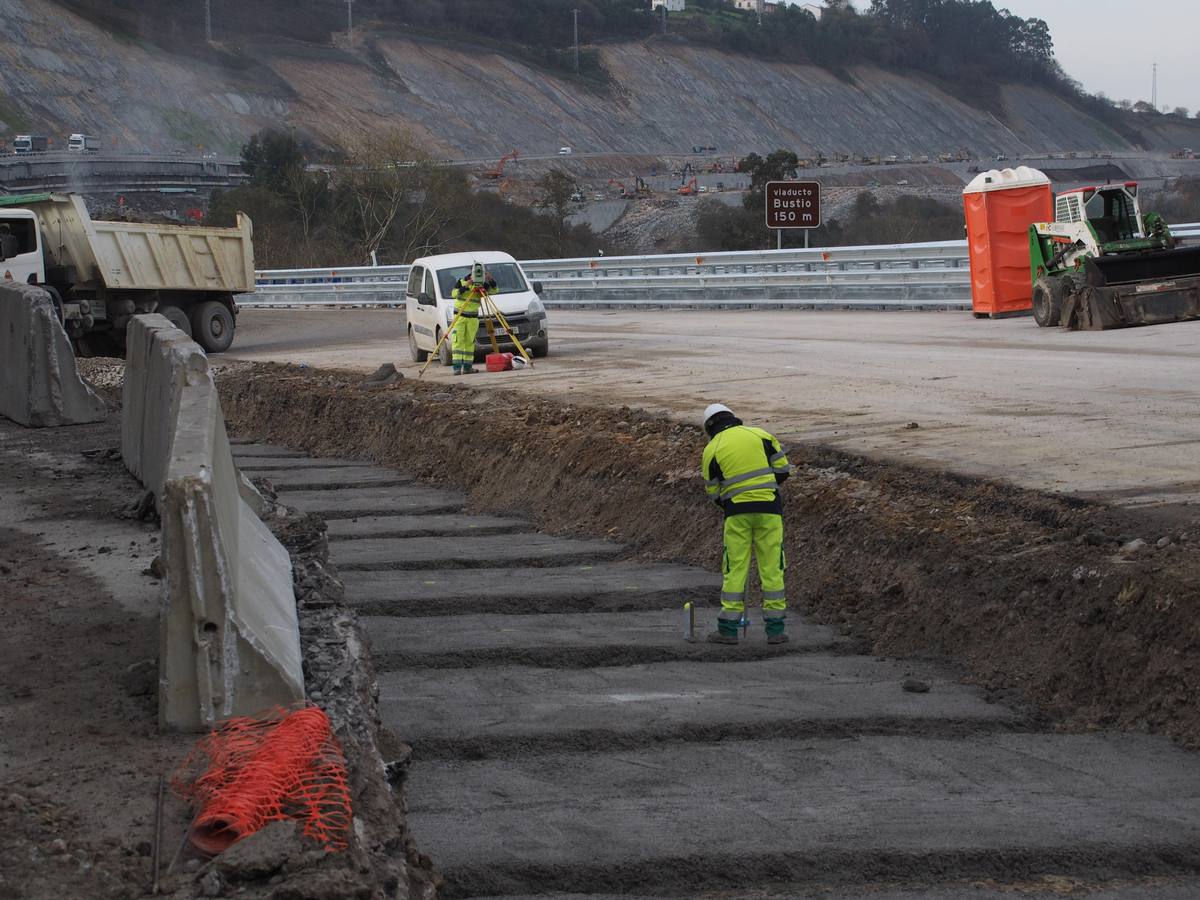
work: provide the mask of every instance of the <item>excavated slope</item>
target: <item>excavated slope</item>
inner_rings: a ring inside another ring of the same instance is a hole
[[[0,138],[27,129],[58,136],[81,129],[100,135],[108,147],[151,150],[198,146],[230,152],[264,125],[291,127],[327,145],[340,145],[356,133],[407,123],[436,152],[469,158],[493,156],[515,146],[527,155],[568,144],[578,151],[668,153],[704,143],[728,154],[790,146],[801,152],[929,154],[964,148],[982,156],[1062,149],[1130,149],[1123,137],[1053,94],[1030,86],[1003,89],[1007,123],[950,95],[929,80],[862,66],[852,71],[852,84],[818,68],[765,62],[681,44],[654,42],[605,46],[601,52],[617,86],[608,94],[595,93],[504,56],[375,33],[356,49],[260,41],[189,60],[106,32],[48,0],[0,0]],[[1166,120],[1141,129],[1152,149],[1200,144],[1200,128]]]

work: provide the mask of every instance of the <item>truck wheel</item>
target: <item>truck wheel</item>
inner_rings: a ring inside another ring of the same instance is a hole
[[[408,329],[408,339],[411,358],[414,362],[421,363],[425,362],[428,358],[429,352],[419,348],[416,339],[414,329],[410,326]]]
[[[176,306],[168,305],[161,305],[157,308],[156,312],[168,320],[173,326],[186,334],[190,339],[192,336],[192,326],[188,316],[182,309]]]
[[[197,306],[192,315],[192,325],[194,338],[206,352],[214,353],[226,351],[233,342],[235,327],[233,316],[227,307],[219,301],[207,301]]]
[[[1065,288],[1062,278],[1057,276],[1044,276],[1034,285],[1032,302],[1034,319],[1039,327],[1053,327],[1059,324]]]
[[[549,342],[547,337],[544,343],[537,345],[532,348],[531,356],[535,358],[543,358],[549,355]]]
[[[453,361],[452,336],[441,343],[439,353],[439,360],[442,365],[447,366],[452,365]],[[437,334],[439,340],[442,338],[440,330]]]

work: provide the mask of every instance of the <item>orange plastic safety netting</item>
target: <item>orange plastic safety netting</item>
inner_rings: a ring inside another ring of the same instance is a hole
[[[317,707],[308,706],[297,710],[278,709],[264,718],[236,718],[227,721],[200,741],[171,781],[176,790],[191,802],[197,813],[189,838],[199,850],[215,855],[274,820],[295,819],[303,822],[304,834],[332,851],[345,850],[352,817],[345,758],[325,713]]]

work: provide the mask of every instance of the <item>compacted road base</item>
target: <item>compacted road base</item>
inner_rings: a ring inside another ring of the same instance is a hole
[[[790,619],[791,644],[767,647],[757,616],[742,647],[684,642],[683,602],[715,603],[719,579],[696,568],[636,562],[614,544],[536,534],[528,523],[508,517],[467,515],[463,495],[408,483],[402,475],[349,461],[312,460],[278,447],[238,445],[234,455],[250,474],[272,480],[283,502],[330,518],[331,557],[343,572],[348,603],[361,609],[379,672],[384,723],[415,749],[407,786],[414,837],[446,879],[445,896],[696,896],[719,890],[723,897],[804,896],[893,898],[1034,895],[1161,899],[1200,896],[1200,758],[1159,739],[1132,734],[1054,734],[1018,710],[991,703],[935,665],[858,655],[853,642],[795,615]],[[698,617],[698,634],[710,629],[716,610],[706,607]]]

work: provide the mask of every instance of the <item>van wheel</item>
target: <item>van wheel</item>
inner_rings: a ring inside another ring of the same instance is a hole
[[[443,366],[451,366],[453,362],[452,336],[440,343],[439,356],[439,360]],[[441,332],[439,330],[438,337],[441,341]]]
[[[169,321],[171,325],[183,332],[190,339],[193,337],[192,326],[188,316],[180,307],[169,305],[159,305],[156,312],[161,315]]]
[[[549,356],[549,342],[547,338],[543,343],[535,346],[532,349],[531,355],[535,358],[543,358]]]
[[[428,358],[429,352],[419,348],[416,339],[414,329],[410,326],[408,329],[408,340],[411,357],[414,362],[421,363],[425,362]]]
[[[217,301],[206,301],[198,306],[192,313],[192,325],[194,337],[204,350],[211,353],[223,352],[229,348],[233,342],[235,326],[233,316],[225,305]]]

